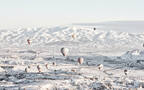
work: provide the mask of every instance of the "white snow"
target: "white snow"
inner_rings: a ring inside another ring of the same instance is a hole
[[[124,32],[108,31],[98,30],[100,29],[93,30],[93,28],[97,26],[90,27],[81,25],[67,25],[63,26],[50,27],[32,28],[22,28],[10,30],[0,30],[0,43],[1,41],[0,50],[0,89],[5,90],[49,90],[95,90],[111,90],[112,88],[116,89],[121,88],[128,90],[131,88],[139,88],[139,85],[143,85],[144,88],[144,71],[143,73],[144,65],[144,52],[143,48],[144,38],[144,34],[137,34]],[[61,53],[61,48],[65,47],[69,50],[68,56],[64,57]],[[79,57],[83,57],[83,64],[79,65],[77,60]],[[126,68],[129,71],[127,76],[123,73]],[[27,39],[31,39],[31,45],[28,46]],[[98,65],[103,65],[103,69],[98,69]],[[39,65],[41,72],[39,72],[37,66]],[[27,67],[27,72],[24,71]],[[73,39],[73,35],[75,35]],[[46,68],[46,64],[48,65]]]

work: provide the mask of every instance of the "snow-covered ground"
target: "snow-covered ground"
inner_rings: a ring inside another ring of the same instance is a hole
[[[144,33],[138,34],[134,33],[111,31],[105,31],[97,29],[97,26],[91,25],[93,26],[75,25],[67,25],[63,26],[48,27],[34,28],[23,28],[8,30],[0,30],[0,43],[1,41],[0,48],[0,90],[110,90],[114,89],[114,90],[118,89],[131,90],[128,88],[138,88],[138,90],[144,90],[139,88],[144,86],[144,52],[143,48],[144,38]],[[61,53],[61,48],[69,48],[68,56],[63,56]],[[78,62],[78,57],[82,57],[84,60],[83,64],[80,65]],[[99,63],[103,65],[103,67],[100,71],[98,67]],[[27,42],[28,38],[30,41],[30,46]],[[128,72],[124,72],[125,69]],[[93,29],[96,28],[96,30]]]

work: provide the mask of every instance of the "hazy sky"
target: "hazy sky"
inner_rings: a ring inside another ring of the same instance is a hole
[[[82,22],[97,22],[102,21],[121,20],[144,20],[144,0],[0,0],[0,27],[15,27],[20,26],[24,27],[35,26],[57,25],[62,24],[66,24]]]

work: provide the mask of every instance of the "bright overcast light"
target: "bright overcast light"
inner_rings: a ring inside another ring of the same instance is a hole
[[[97,22],[105,21],[124,20],[144,20],[144,0],[0,0],[0,27],[15,27],[19,26],[26,27],[54,25],[69,24],[73,23],[77,23],[81,22],[83,23],[87,22],[86,23],[92,22],[90,23]]]

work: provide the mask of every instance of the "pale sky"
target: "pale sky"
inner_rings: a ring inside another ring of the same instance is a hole
[[[16,27],[20,26],[21,27],[31,27],[38,26],[57,25],[65,24],[78,23],[91,23],[105,21],[125,20],[144,20],[144,0],[0,0],[0,28],[5,28]]]

